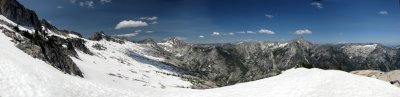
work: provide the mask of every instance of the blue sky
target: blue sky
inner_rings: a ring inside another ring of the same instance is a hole
[[[248,41],[249,40],[256,41],[260,40],[265,41],[283,41],[295,38],[302,37],[314,43],[337,43],[342,42],[381,43],[387,45],[395,45],[400,44],[400,9],[399,0],[320,0],[320,2],[311,0],[17,0],[27,7],[36,11],[40,17],[46,19],[59,28],[77,31],[88,37],[92,32],[103,31],[110,35],[131,37],[135,41],[147,38],[152,38],[160,41],[169,37],[179,37],[189,42],[198,43],[223,42]]]

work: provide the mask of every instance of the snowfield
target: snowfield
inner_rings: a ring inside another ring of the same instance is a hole
[[[111,65],[100,65],[98,70],[92,70],[88,68],[96,64],[80,64],[90,62],[88,58],[94,58],[93,61],[105,62],[94,57],[81,54],[82,59],[81,63],[77,62],[79,66],[88,78],[81,78],[63,73],[42,61],[31,57],[15,47],[10,38],[6,37],[3,33],[0,33],[0,56],[0,96],[3,97],[400,97],[400,89],[386,82],[371,78],[354,75],[345,72],[333,70],[307,69],[300,68],[288,70],[277,76],[255,81],[219,88],[203,90],[197,90],[171,87],[163,88],[157,88],[137,85],[139,82],[132,81],[132,84],[118,80],[111,82],[107,81],[103,82],[99,80],[108,80],[113,78],[105,78],[102,74],[96,75],[96,73],[101,73],[104,71],[116,72],[114,69],[119,66],[111,67],[106,67]],[[171,84],[174,78],[168,78],[164,84]],[[143,70],[158,70],[167,72],[166,70],[147,68]],[[156,78],[160,75],[147,74],[148,76]],[[130,77],[136,75],[125,73]],[[119,87],[124,85],[128,85],[127,87]],[[147,64],[137,63],[144,66]],[[82,65],[88,65],[86,68]],[[153,81],[151,78],[147,81]]]
[[[192,84],[188,81],[184,81],[179,77],[168,75],[165,74],[171,74],[178,75],[178,71],[171,67],[160,62],[154,60],[163,60],[165,59],[150,56],[146,56],[145,52],[150,49],[142,47],[138,44],[130,42],[126,42],[123,44],[102,40],[98,41],[84,40],[87,41],[85,45],[89,48],[88,49],[94,53],[94,55],[89,55],[82,52],[78,50],[79,59],[71,57],[78,66],[82,71],[85,78],[89,80],[98,82],[112,86],[120,87],[129,88],[140,86],[146,86],[154,88],[170,88],[187,87],[191,87]],[[103,46],[104,50],[99,50],[94,48],[93,45],[97,45],[95,44]]]

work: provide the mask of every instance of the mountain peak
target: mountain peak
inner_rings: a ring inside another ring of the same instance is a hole
[[[170,37],[172,38],[168,38],[164,43],[169,43],[173,45],[185,45],[186,43],[186,42],[182,40],[184,39],[177,37]]]
[[[91,37],[88,38],[91,40],[93,40],[98,41],[104,39],[108,40],[110,37],[105,34],[105,33],[101,31],[102,32],[94,32]]]
[[[294,43],[306,45],[312,45],[312,43],[306,40],[302,37],[301,38],[297,38],[289,41],[292,43]]]

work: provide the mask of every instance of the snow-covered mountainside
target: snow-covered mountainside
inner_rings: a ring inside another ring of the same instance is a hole
[[[177,87],[185,87],[189,88],[192,84],[190,82],[182,80],[180,77],[171,75],[179,75],[179,70],[169,66],[156,60],[164,60],[161,58],[146,56],[146,51],[152,49],[145,48],[138,44],[130,42],[126,42],[123,44],[121,44],[104,40],[96,41],[86,40],[86,45],[93,54],[93,55],[86,54],[82,52],[78,52],[79,58],[73,58],[74,62],[78,63],[78,67],[82,70],[85,77],[87,79],[104,82],[111,85],[115,85],[119,87],[123,87],[148,86],[156,88]],[[102,49],[94,48],[97,46],[102,46]]]
[[[184,82],[169,76],[164,79],[159,79],[160,84],[166,84],[165,88],[159,88],[154,78],[162,78],[164,75],[158,75],[153,71],[163,71],[145,63],[139,62],[130,66],[126,64],[113,64],[118,62],[114,62],[115,60],[104,61],[112,56],[116,58],[124,57],[120,60],[135,62],[135,59],[125,59],[124,54],[112,53],[104,53],[92,56],[83,54],[79,54],[82,59],[74,59],[82,70],[86,78],[82,78],[65,74],[61,72],[42,61],[31,57],[14,46],[13,40],[0,32],[0,50],[0,74],[0,96],[3,97],[241,97],[245,96],[252,97],[398,97],[400,94],[400,89],[383,81],[379,80],[350,74],[345,72],[333,70],[307,69],[291,69],[284,72],[280,75],[256,81],[230,86],[219,88],[203,90],[195,90],[191,89],[175,88],[167,86],[173,84],[183,84]],[[147,87],[144,82],[130,80],[134,78],[146,77],[145,76],[151,77],[142,79],[145,81],[152,81],[146,84],[155,87]],[[114,47],[113,43],[102,43],[108,45],[104,47]],[[107,73],[115,74],[117,76],[107,76]],[[117,52],[124,49],[118,49],[112,48]],[[97,42],[90,42],[86,45],[89,45]],[[120,76],[124,79],[113,78]],[[101,53],[101,51],[97,51],[94,53]],[[131,73],[132,71],[138,73]]]

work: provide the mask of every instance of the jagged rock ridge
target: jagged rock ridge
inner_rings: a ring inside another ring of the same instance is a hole
[[[20,25],[33,27],[37,29],[40,29],[41,25],[40,21],[38,18],[38,17],[35,12],[31,10],[26,8],[21,4],[15,0],[1,0],[0,3],[0,14],[4,15],[4,16]]]
[[[2,24],[6,25],[13,29],[11,30],[1,27],[3,31],[7,36],[12,38],[17,47],[26,53],[32,56],[32,57],[40,59],[48,63],[61,71],[66,73],[83,77],[83,74],[69,56],[79,58],[75,50],[79,50],[88,54],[93,54],[84,46],[85,41],[79,37],[81,37],[79,33],[73,32],[74,31],[59,30],[54,26],[49,23],[45,20],[40,21],[34,11],[25,8],[25,7],[15,0],[0,0],[0,14],[14,22],[18,25],[14,25],[10,23],[3,21]],[[34,30],[30,31],[19,30],[19,24],[20,25],[34,28]],[[75,38],[69,37],[69,34],[73,34],[79,36]]]
[[[303,67],[329,69],[333,69],[349,71],[369,69],[385,71],[395,70],[400,68],[399,60],[399,50],[394,48],[389,48],[379,44],[374,43],[370,44],[313,44],[301,38],[283,42],[243,42],[233,43],[211,44],[190,44],[174,45],[176,40],[172,40],[157,44],[173,55],[171,56],[167,56],[169,60],[166,61],[176,66],[197,72],[201,74],[200,77],[214,82],[219,86],[231,85],[239,82],[243,82],[255,80],[276,75],[285,70],[296,67]]]

